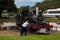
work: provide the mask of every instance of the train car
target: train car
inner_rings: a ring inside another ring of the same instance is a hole
[[[43,11],[43,16],[48,17],[60,17],[60,8],[56,8],[58,9],[49,9],[44,12]]]

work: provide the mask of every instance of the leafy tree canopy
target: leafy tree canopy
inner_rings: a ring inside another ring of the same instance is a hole
[[[41,2],[38,2],[34,5],[39,7],[39,9],[43,9],[44,10],[56,8],[60,8],[60,0],[46,0],[40,3]]]
[[[11,11],[15,11],[17,8],[14,3],[14,0],[0,0],[0,9],[2,10],[6,9],[5,10]]]
[[[3,10],[7,10],[9,12],[17,12],[17,8],[15,4],[14,5],[14,0],[0,0],[0,16],[1,18],[1,14]]]

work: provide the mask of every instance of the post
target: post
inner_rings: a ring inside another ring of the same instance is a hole
[[[56,33],[57,31],[57,26],[56,28]]]

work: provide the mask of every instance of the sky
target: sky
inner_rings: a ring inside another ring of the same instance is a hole
[[[44,0],[15,0],[15,3],[17,7],[18,8],[22,6],[34,6],[36,2],[42,2]]]

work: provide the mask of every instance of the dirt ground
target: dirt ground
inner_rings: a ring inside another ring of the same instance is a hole
[[[6,35],[12,35],[10,36],[20,35],[20,34],[19,30],[0,30],[0,36],[3,35],[3,36]]]
[[[0,30],[0,36],[5,36],[3,35],[7,36],[5,35],[10,36],[19,36],[20,35],[20,31],[18,30]],[[60,33],[60,32],[53,31],[52,33],[51,31],[51,34],[58,33]]]

